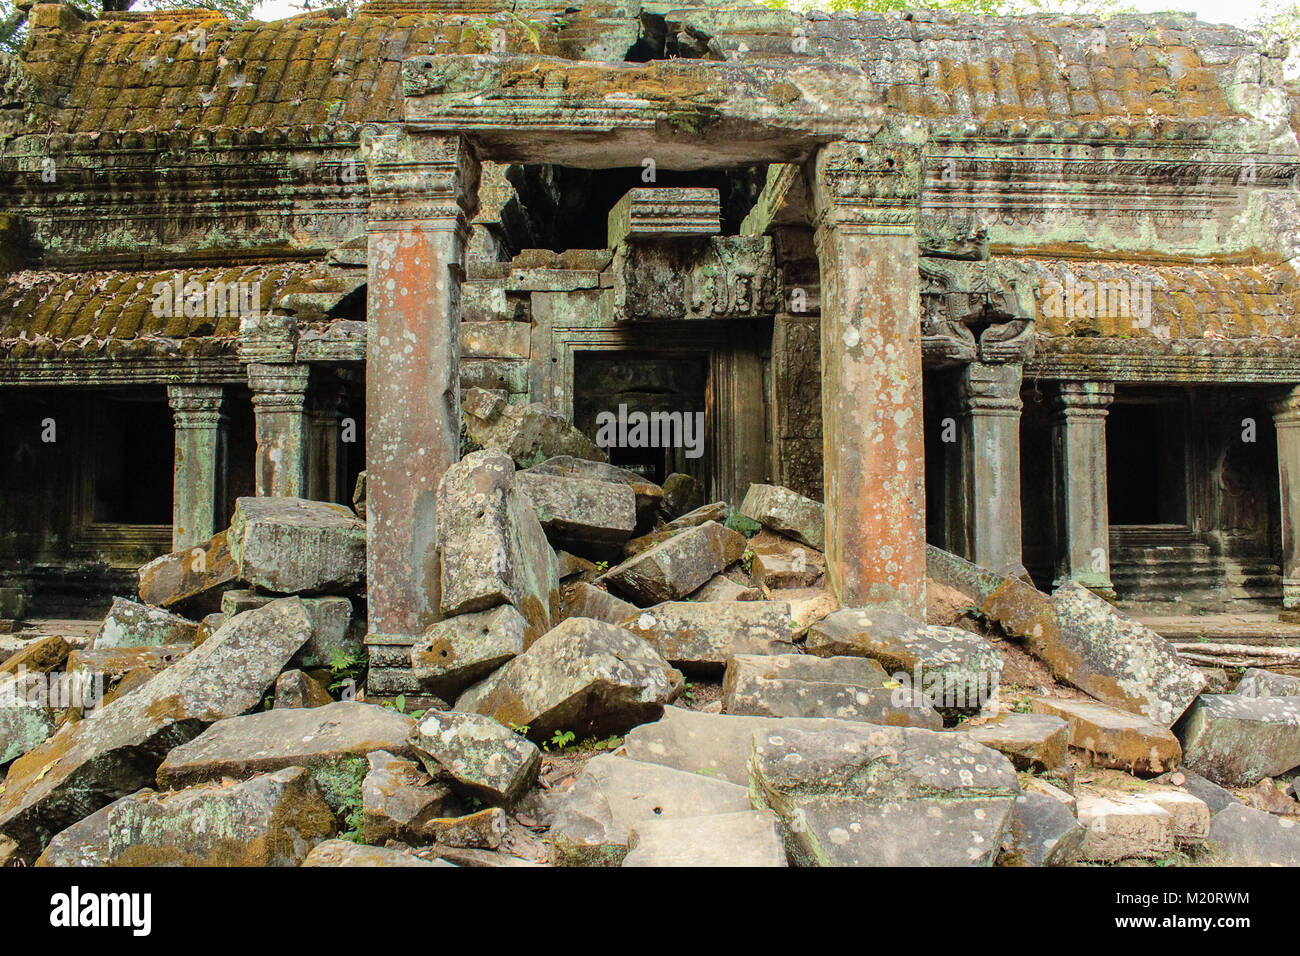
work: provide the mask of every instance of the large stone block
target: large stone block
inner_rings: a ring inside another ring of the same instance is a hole
[[[462,394],[463,422],[467,436],[481,448],[499,451],[509,456],[519,468],[528,468],[557,456],[571,456],[604,463],[607,455],[588,438],[546,405],[535,403],[519,406],[509,404],[504,399],[481,388],[467,388]]]
[[[354,589],[364,583],[366,564],[366,525],[347,506],[298,498],[239,497],[229,531],[230,551],[237,567],[239,580],[271,592],[306,594]]]
[[[885,725],[921,727],[934,730],[942,730],[943,720],[919,691],[886,684],[893,684],[877,662],[862,658],[821,658],[797,654],[763,656],[736,654],[727,663],[723,687],[723,707],[728,714],[780,717],[823,717]]]
[[[686,530],[655,546],[630,558],[606,573],[600,580],[614,592],[638,604],[645,605],[678,600],[694,591],[729,565],[741,558],[745,549],[745,537],[715,522],[711,521],[697,527]]]
[[[956,866],[991,865],[1004,839],[1020,789],[1014,769],[1006,758],[962,735],[909,728],[838,722],[838,726],[817,732],[779,728],[755,733],[750,764],[750,795],[755,808],[770,807],[780,820],[787,851],[797,864],[827,866]]]
[[[999,865],[1026,866],[1054,866],[1072,864],[1079,858],[1086,832],[1069,808],[1058,800],[1041,793],[1027,792],[1017,798],[1007,838],[1007,847],[998,860]]]
[[[611,465],[603,461],[596,461],[569,455],[557,455],[527,469],[530,474],[546,474],[603,481],[619,482],[631,487],[636,497],[638,524],[644,524],[653,519],[663,498],[663,489],[637,473]]]
[[[704,816],[647,820],[634,824],[630,831],[628,843],[630,851],[621,864],[625,867],[784,867],[788,865],[785,850],[774,816],[770,812],[749,810]]]
[[[584,581],[580,581],[565,590],[565,616],[590,618],[612,624],[619,625],[638,614],[638,607]]]
[[[653,240],[718,235],[721,230],[720,192],[715,188],[641,188],[630,189],[614,206],[608,214],[606,244],[611,249],[630,239]]]
[[[964,724],[959,729],[976,741],[1007,756],[1018,771],[1050,772],[1067,765],[1069,738],[1069,725],[1060,717],[1044,714],[1003,713],[994,716],[978,724]]]
[[[511,605],[505,604],[485,611],[472,612],[438,622],[431,626],[411,649],[410,658],[414,676],[429,692],[449,701],[473,684],[524,651],[528,626],[526,619]]]
[[[620,866],[628,854],[631,828],[647,821],[684,818],[749,811],[751,805],[745,787],[661,766],[602,754],[588,762],[557,811],[550,830],[552,863],[564,866]]]
[[[194,643],[197,622],[163,610],[116,596],[93,642],[93,647],[100,649],[154,645]]]
[[[1178,728],[1186,765],[1214,782],[1224,786],[1244,787],[1253,785],[1265,777],[1273,777],[1300,765],[1300,700],[1292,697],[1273,697],[1253,698],[1236,695],[1204,695],[1197,699]]]
[[[1175,848],[1173,814],[1143,796],[1126,793],[1085,791],[1079,795],[1077,805],[1079,821],[1087,830],[1080,853],[1081,859],[1096,862],[1111,862],[1122,859],[1143,858],[1159,858],[1169,855]]]
[[[1141,773],[1162,773],[1177,767],[1183,755],[1178,739],[1165,727],[1132,713],[1091,701],[1036,697],[1030,703],[1034,712],[1060,718],[1068,724],[1069,745],[1085,753],[1093,765]]]
[[[157,770],[158,786],[175,789],[224,778],[245,779],[254,775],[293,766],[309,770],[330,806],[339,809],[360,799],[362,781],[368,768],[367,754],[380,749],[402,757],[414,756],[407,739],[415,723],[411,718],[383,707],[355,702],[337,702],[321,707],[305,709],[277,709],[219,720],[196,738],[172,750]]]
[[[734,654],[789,654],[794,648],[794,630],[788,605],[781,602],[751,601],[676,602],[670,601],[639,611],[620,625],[645,640],[669,662],[683,670],[717,674]]]
[[[528,622],[528,642],[546,632],[561,615],[557,560],[533,511],[514,488],[514,466],[508,456],[496,451],[473,452],[447,470],[438,488],[439,542],[441,553],[442,612],[449,615],[485,610],[505,602],[515,607]]]
[[[37,866],[182,866],[255,867],[301,865],[316,844],[335,835],[337,828],[334,815],[305,769],[290,767],[234,785],[218,782],[170,793],[159,793],[146,789],[112,803],[55,836],[37,862]]]
[[[534,744],[491,718],[476,714],[434,710],[426,713],[411,734],[410,743],[431,774],[448,775],[470,795],[494,803],[511,804],[536,782],[541,763],[541,752]]]
[[[517,489],[532,506],[549,539],[554,545],[582,553],[617,553],[619,545],[633,534],[637,525],[636,496],[630,486],[624,483],[553,475],[536,472],[520,472],[515,477]]]
[[[1208,840],[1213,849],[1216,863],[1237,866],[1268,867],[1300,867],[1300,827],[1295,821],[1237,803],[1214,814],[1210,824]]]
[[[12,764],[0,800],[0,831],[18,841],[24,855],[35,855],[51,836],[107,804],[153,783],[155,770],[169,752],[198,735],[206,724],[245,712],[257,704],[292,657],[310,636],[310,623],[299,599],[288,598],[236,617],[191,653],[133,692],[101,708],[93,718],[67,725],[42,745]]]
[[[138,573],[138,595],[145,604],[163,607],[171,607],[185,601],[215,593],[237,579],[238,569],[229,549],[227,532],[223,531],[207,541],[190,548],[160,556],[141,567]]]
[[[743,514],[757,521],[770,530],[801,542],[820,552],[825,549],[825,505],[779,486],[762,484],[750,484],[740,509]]]
[[[844,608],[828,615],[810,627],[805,646],[806,652],[819,656],[861,656],[876,659],[898,680],[923,693],[939,709],[978,710],[998,689],[1002,667],[1001,655],[984,638],[958,628],[926,625],[893,610],[869,608]]]
[[[373,846],[362,846],[348,840],[334,839],[318,843],[301,865],[305,867],[446,867],[455,865],[441,859],[427,860],[414,855],[410,850]]]
[[[1233,692],[1240,696],[1256,698],[1277,697],[1293,697],[1300,696],[1300,677],[1277,673],[1258,668],[1247,668]]]
[[[361,795],[363,837],[368,844],[382,845],[390,839],[410,843],[417,843],[426,840],[430,822],[455,812],[459,805],[450,788],[441,782],[435,782],[416,761],[401,758],[385,751],[371,751],[367,756],[368,770],[363,780]]]
[[[456,702],[457,710],[489,715],[508,728],[526,728],[530,740],[547,740],[556,730],[574,732],[579,738],[620,732],[658,717],[681,690],[683,678],[644,641],[619,627],[588,619],[570,617],[490,677],[466,691]]]
[[[0,680],[0,768],[43,744],[53,731],[53,724],[48,710],[37,701],[30,701],[15,679]]]

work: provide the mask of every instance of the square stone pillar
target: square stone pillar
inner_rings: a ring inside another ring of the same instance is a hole
[[[1015,574],[1022,572],[1022,537],[1020,463],[1020,433],[1022,365],[1018,363],[991,364],[972,361],[963,371],[960,392],[963,410],[962,451],[968,558],[977,564],[1001,572]]]
[[[923,621],[925,612],[925,571],[924,466],[919,258],[916,224],[921,178],[920,150],[916,146],[839,142],[821,148],[813,163],[814,210],[821,281],[821,352],[827,572],[832,588],[843,606],[860,606],[889,603]]]
[[[1056,522],[1059,549],[1057,585],[1069,579],[1108,597],[1115,595],[1109,575],[1109,552],[1106,442],[1105,419],[1114,394],[1113,384],[1104,382],[1062,382],[1055,397],[1052,422],[1053,466],[1057,496]]]
[[[436,546],[436,491],[444,471],[459,458],[460,415],[458,369],[460,290],[469,224],[476,209],[479,165],[468,143],[458,137],[417,136],[397,132],[376,137],[365,144],[369,188],[366,401],[369,629],[373,635],[416,636],[439,617],[439,561]]]
[[[304,495],[304,481],[306,426],[304,410],[310,369],[306,365],[253,363],[246,367],[255,415],[256,453],[255,468],[255,493],[259,496],[279,496],[300,497]]]
[[[1283,607],[1288,610],[1300,608],[1300,386],[1296,386],[1274,407],[1280,487]]]
[[[208,540],[216,532],[224,495],[226,418],[222,415],[223,386],[189,385],[168,385],[168,400],[174,414],[175,446],[173,492],[173,527],[172,550],[181,550]]]

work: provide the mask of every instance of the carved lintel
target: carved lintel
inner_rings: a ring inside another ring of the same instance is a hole
[[[973,214],[955,215],[921,214],[918,223],[918,239],[922,255],[954,260],[987,260],[989,252],[987,226]]]
[[[1022,363],[1034,355],[1037,342],[1031,280],[1014,269],[992,261],[958,261],[930,257],[921,262],[923,314],[923,348],[928,368],[946,368],[977,360],[987,364]]]

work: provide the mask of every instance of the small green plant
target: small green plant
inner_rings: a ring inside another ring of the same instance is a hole
[[[530,725],[518,725],[513,723],[509,724],[511,731],[520,736],[526,737],[530,730]]]
[[[688,681],[683,684],[682,699],[689,704],[693,702],[694,696],[694,685]]]
[[[740,562],[742,567],[746,573],[750,573],[756,554],[752,548],[746,548],[742,555]]]
[[[356,795],[345,802],[341,808],[345,829],[339,835],[341,839],[360,844],[364,843],[364,815],[359,790]]]
[[[576,734],[572,731],[561,731],[557,730],[552,735],[545,748],[549,751],[553,748],[557,750],[562,750],[574,741]]]
[[[595,566],[596,570],[601,573],[608,571],[610,566],[608,561],[596,561]]]

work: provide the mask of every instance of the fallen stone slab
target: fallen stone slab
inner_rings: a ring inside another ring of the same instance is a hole
[[[448,711],[429,711],[422,717],[410,736],[410,744],[431,775],[449,775],[467,794],[492,803],[511,804],[536,782],[541,763],[541,752],[533,743],[491,718],[477,714]]]
[[[775,717],[821,717],[893,726],[921,727],[942,730],[942,718],[919,692],[895,685],[876,661],[863,658],[823,658],[794,654],[767,656],[737,654],[728,661],[723,684],[723,710],[728,714]]]
[[[639,611],[622,622],[622,627],[646,641],[663,657],[675,666],[689,672],[718,674],[734,655],[789,654],[794,648],[794,632],[788,605],[782,602],[737,601],[716,602],[667,602]]]
[[[485,611],[473,612],[445,619],[430,626],[412,648],[410,659],[415,679],[431,693],[445,700],[450,700],[524,651],[528,627],[528,621],[509,603]]]
[[[621,545],[635,532],[637,522],[636,497],[630,486],[624,483],[520,471],[515,477],[517,490],[530,505],[553,545],[584,553],[617,554]]]
[[[224,778],[244,779],[293,765],[309,770],[329,805],[337,810],[360,801],[362,782],[368,769],[367,754],[380,749],[402,757],[414,756],[406,740],[415,723],[411,718],[386,708],[358,702],[337,702],[318,708],[271,710],[219,720],[197,737],[173,749],[157,769],[158,786],[172,790]]]
[[[96,687],[102,688],[118,680],[128,673],[137,670],[145,670],[152,674],[160,673],[182,659],[194,649],[190,644],[163,645],[98,649],[90,648],[75,650],[69,655],[66,667],[66,673],[82,682],[83,687],[89,686],[88,682],[94,682]]]
[[[558,574],[562,584],[571,579],[589,581],[595,578],[598,573],[597,567],[592,561],[563,550],[556,550]]]
[[[770,590],[812,587],[825,572],[824,556],[812,549],[786,543],[762,542],[756,537],[749,543],[754,555],[750,571],[755,584]]]
[[[787,853],[795,864],[826,866],[991,865],[1002,844],[1020,788],[1014,770],[1005,757],[961,735],[920,729],[837,722],[838,726],[815,732],[780,728],[755,734],[750,762],[750,792],[755,808],[771,808],[780,822]]]
[[[320,707],[333,703],[333,699],[326,688],[318,681],[300,670],[294,669],[285,671],[277,678],[275,686],[273,709],[292,709]]]
[[[36,866],[300,866],[316,844],[335,835],[337,828],[334,816],[305,769],[290,767],[237,784],[215,783],[163,794],[146,789],[115,801],[53,837]]]
[[[1065,720],[1053,715],[1004,713],[992,717],[977,724],[964,724],[959,729],[977,742],[1007,756],[1018,771],[1038,772],[1055,770],[1067,764],[1069,740],[1069,727]]]
[[[788,862],[775,817],[770,812],[748,810],[707,816],[647,820],[634,824],[629,831],[629,852],[622,862],[622,867],[786,867]]]
[[[1233,693],[1241,696],[1253,698],[1280,697],[1293,697],[1300,696],[1300,677],[1276,673],[1261,668],[1246,668]]]
[[[622,628],[585,618],[569,618],[480,684],[472,686],[456,701],[456,710],[488,715],[506,727],[527,728],[530,740],[548,740],[556,730],[573,732],[578,738],[607,736],[657,718],[682,689],[682,677],[649,644]]]
[[[926,624],[949,626],[954,624],[959,618],[971,611],[978,609],[978,604],[969,594],[934,580],[927,578],[926,591]]]
[[[16,674],[20,672],[46,673],[62,666],[73,649],[68,640],[61,636],[53,635],[32,641],[6,658],[0,665],[0,674]]]
[[[423,859],[406,850],[376,846],[363,846],[347,840],[335,839],[317,844],[302,863],[304,867],[442,867],[455,865],[441,860],[429,860]]]
[[[365,636],[364,620],[355,620],[352,601],[341,594],[300,598],[312,624],[312,636],[295,657],[294,664],[307,669],[332,667],[338,656],[356,658],[363,656]],[[261,607],[279,596],[243,589],[225,591],[221,597],[222,614],[226,620],[239,613]]]
[[[1060,698],[1034,697],[1031,701],[1032,712],[1057,717],[1069,724],[1069,746],[1085,753],[1092,765],[1120,769],[1132,772],[1158,774],[1171,770],[1179,765],[1183,755],[1178,739],[1163,726],[1133,713],[1095,702]]]
[[[1079,859],[1095,862],[1110,862],[1123,859],[1146,858],[1150,859],[1168,856],[1175,848],[1173,815],[1157,804],[1139,795],[1114,792],[1083,791],[1078,795],[1078,822],[1087,828]]]
[[[44,744],[12,763],[0,801],[0,831],[18,841],[25,856],[34,856],[50,837],[107,804],[153,783],[155,770],[169,751],[197,736],[207,723],[245,712],[258,703],[291,658],[310,636],[310,624],[298,598],[286,598],[231,620],[201,646],[133,692],[96,711],[93,717],[63,727]]]
[[[37,702],[30,701],[16,685],[16,681],[0,682],[0,767],[40,746],[52,734],[54,726],[48,710]]]
[[[663,482],[663,493],[662,510],[672,518],[683,516],[703,506],[706,500],[704,485],[696,477],[683,473],[672,473]]]
[[[468,815],[436,819],[428,823],[427,834],[440,846],[457,848],[495,850],[500,848],[508,831],[508,821],[505,813],[500,807],[490,807]]]
[[[599,580],[615,593],[643,606],[678,600],[694,591],[729,565],[740,559],[745,549],[745,537],[713,521],[682,532],[663,542],[630,558],[604,574]]]
[[[822,657],[859,656],[874,658],[897,680],[923,693],[938,710],[977,710],[997,692],[1002,668],[1002,656],[982,637],[957,628],[926,625],[893,610],[869,608],[844,608],[828,615],[808,628],[805,651]]]
[[[1067,865],[1079,860],[1086,831],[1066,804],[1042,793],[1026,792],[1017,798],[1003,852],[998,861],[999,865],[1040,867]]]
[[[186,549],[160,556],[141,567],[138,573],[138,595],[145,604],[162,607],[171,607],[187,601],[201,599],[218,593],[238,578],[238,569],[229,549],[226,531],[222,531],[209,540]]]
[[[1197,797],[1209,807],[1211,814],[1217,813],[1228,806],[1242,802],[1229,791],[1207,779],[1189,768],[1184,767],[1153,779],[1153,783],[1179,788]]]
[[[525,470],[529,473],[548,474],[604,481],[620,482],[629,486],[635,493],[638,525],[644,525],[653,519],[663,498],[663,489],[637,473],[611,465],[602,460],[598,461],[566,455],[552,457]]]
[[[1123,616],[1102,599],[1073,582],[1061,586],[1051,598],[1018,578],[994,573],[932,546],[927,546],[927,572],[935,580],[973,596],[983,616],[999,624],[1009,635],[1023,638],[1034,656],[1047,665],[1055,677],[1080,689],[1105,704],[1139,714],[1170,728],[1203,688],[1205,681],[1199,670],[1180,659],[1173,647],[1140,623]]]
[[[518,406],[509,404],[501,397],[478,387],[463,390],[461,398],[462,418],[467,436],[482,449],[495,450],[508,455],[519,468],[528,468],[559,456],[569,456],[599,462],[606,462],[606,454],[580,431],[546,405],[539,403]]]
[[[1151,785],[1142,790],[1141,795],[1171,814],[1174,840],[1178,844],[1184,846],[1200,845],[1207,839],[1211,822],[1212,813],[1206,803],[1190,793],[1177,788]]]
[[[525,644],[544,634],[561,615],[558,563],[533,510],[514,489],[514,466],[509,457],[497,451],[473,452],[447,470],[438,487],[439,542],[441,553],[442,611],[449,616],[484,610],[507,603],[515,607],[529,624]]]
[[[1300,866],[1300,822],[1235,803],[1213,814],[1207,838],[1217,863],[1238,866]]]
[[[565,590],[565,617],[589,618],[612,624],[620,624],[638,613],[637,607],[587,582],[578,582]]]
[[[271,592],[304,594],[353,590],[364,583],[366,559],[366,525],[345,505],[288,497],[239,497],[228,534],[230,553],[236,565],[239,580]]]
[[[95,649],[104,649],[194,643],[197,623],[167,611],[116,596],[92,644]]]
[[[825,550],[825,505],[783,487],[764,484],[750,484],[740,509],[741,513],[777,533],[801,542],[820,552]]]
[[[1273,777],[1300,765],[1300,700],[1292,697],[1255,697],[1204,694],[1197,699],[1177,729],[1183,748],[1183,763],[1221,786],[1249,787],[1265,777]]]
[[[628,853],[631,828],[646,821],[705,816],[751,810],[746,788],[727,782],[615,756],[600,755],[589,760],[556,813],[550,832],[552,844],[551,863],[562,866],[620,866]]]
[[[450,787],[434,779],[414,760],[401,758],[382,749],[366,754],[368,769],[361,788],[362,831],[365,842],[379,846],[390,840],[412,843],[426,841],[431,821],[455,814],[459,809],[459,804]]]
[[[764,596],[761,589],[746,586],[736,582],[724,575],[718,574],[708,580],[698,589],[687,596],[687,600],[694,602],[755,601],[763,600]]]
[[[655,530],[625,542],[623,546],[624,557],[630,557],[648,549],[670,538],[684,530],[701,525],[710,521],[725,523],[730,510],[729,505],[724,501],[719,501],[698,508],[668,522]]]

